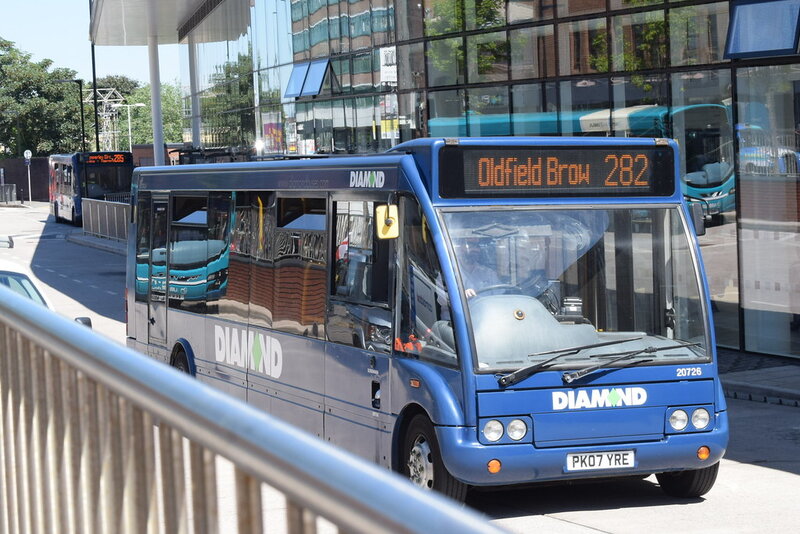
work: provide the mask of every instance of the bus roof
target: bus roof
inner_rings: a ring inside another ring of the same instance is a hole
[[[319,157],[311,159],[285,159],[250,162],[148,167],[140,167],[134,170],[134,183],[143,190],[175,190],[192,191],[238,189],[263,190],[291,190],[324,191],[357,189],[367,191],[394,190],[406,186],[399,171],[402,160],[408,156],[396,153],[390,154],[385,153],[376,155]]]
[[[648,138],[564,137],[483,137],[479,138],[420,138],[397,145],[385,153],[373,155],[316,157],[312,159],[285,159],[253,162],[147,167],[139,167],[134,172],[134,183],[142,190],[168,191],[253,190],[357,191],[416,191],[419,195],[423,187],[434,204],[463,203],[468,196],[470,203],[484,201],[498,202],[500,198],[509,203],[513,198],[538,196],[529,191],[521,195],[510,193],[483,199],[476,195],[464,195],[460,198],[440,194],[440,153],[444,147],[461,147],[468,150],[479,147],[502,150],[545,148],[571,154],[573,158],[581,159],[581,149],[600,152],[621,147],[634,147],[642,153],[658,148],[671,147],[674,152],[678,146],[671,140]],[[650,196],[659,197],[662,202],[666,197],[678,197],[679,189],[675,183],[676,168],[671,176],[668,191],[663,188]],[[628,194],[634,189],[613,191],[599,189],[600,197],[647,196],[643,190]],[[548,199],[558,196],[596,198],[595,194],[587,194],[562,188],[559,193],[548,193]],[[674,166],[674,153],[670,151],[668,168]],[[660,171],[662,176],[670,171]],[[453,180],[451,171],[448,180]]]

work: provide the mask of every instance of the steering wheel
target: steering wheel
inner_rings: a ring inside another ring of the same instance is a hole
[[[515,294],[523,294],[523,290],[519,287],[515,285],[509,284],[499,283],[501,284],[495,284],[488,286],[475,290],[476,295],[487,292],[499,290],[511,290]]]

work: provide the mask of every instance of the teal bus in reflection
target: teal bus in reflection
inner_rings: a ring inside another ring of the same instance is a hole
[[[720,223],[723,213],[735,210],[735,193],[734,158],[730,108],[721,104],[697,104],[673,107],[654,105],[640,105],[617,109],[612,109],[503,114],[487,114],[469,113],[465,116],[432,118],[429,122],[429,135],[451,137],[474,135],[489,136],[520,135],[558,135],[668,138],[676,140],[680,148],[680,164],[683,192],[687,202],[700,204],[708,220]]]

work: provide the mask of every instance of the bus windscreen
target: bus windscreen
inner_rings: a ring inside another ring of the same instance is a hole
[[[580,147],[558,146],[512,147],[446,146],[440,152],[440,194],[442,198],[521,197],[649,196],[669,196],[675,193],[674,155],[670,146],[629,146],[584,146]]]

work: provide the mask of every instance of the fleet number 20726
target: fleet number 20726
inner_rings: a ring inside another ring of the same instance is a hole
[[[683,368],[676,369],[677,377],[683,377],[702,376],[702,368],[698,367],[687,367]]]

